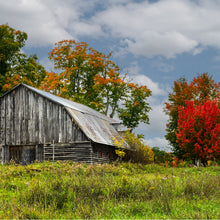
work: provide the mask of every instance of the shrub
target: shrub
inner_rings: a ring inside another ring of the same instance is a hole
[[[126,151],[121,148],[122,143],[115,143],[119,148],[120,154],[122,153],[120,152],[125,152],[124,159],[126,161],[130,161],[134,163],[139,163],[148,164],[153,162],[154,160],[154,153],[150,147],[144,144],[142,135],[136,135],[133,133],[129,131],[126,131],[123,136],[123,138],[121,142],[126,142],[130,145],[131,149],[131,151]],[[120,156],[117,149],[116,153],[119,157]]]

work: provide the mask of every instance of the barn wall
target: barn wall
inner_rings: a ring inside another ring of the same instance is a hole
[[[83,142],[79,143],[61,144],[56,144],[48,145],[44,147],[44,160],[54,161],[63,160],[70,160],[76,162],[84,162],[90,164],[92,163],[92,159],[91,161],[92,155],[92,149],[91,144],[92,143],[88,142],[81,143]]]
[[[75,142],[88,141],[88,139],[81,130],[74,122],[64,107],[45,98],[40,96],[32,91],[22,86],[19,86],[14,90],[1,98],[0,105],[0,146],[13,145],[22,145],[31,144],[35,145],[40,144],[64,143]],[[1,153],[1,146],[0,151]]]
[[[93,143],[92,146],[92,159],[93,163],[100,163],[98,164],[104,163],[108,163],[117,159],[117,155],[115,153],[115,148],[110,146],[98,144],[99,143]]]

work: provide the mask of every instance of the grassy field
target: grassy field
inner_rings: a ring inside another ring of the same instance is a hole
[[[168,168],[154,164],[144,166],[127,163],[122,164],[118,163],[110,165],[90,165],[65,162],[43,163],[37,163],[26,166],[6,165],[0,165],[0,218],[8,219],[17,218],[27,219],[30,218],[53,218],[57,219],[64,218],[92,218],[125,219],[167,218],[220,219],[220,167],[194,168]]]

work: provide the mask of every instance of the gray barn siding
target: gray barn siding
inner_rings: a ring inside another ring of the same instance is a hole
[[[66,109],[60,105],[56,104],[45,98],[40,96],[29,90],[23,87],[18,87],[17,89],[6,95],[1,99],[1,118],[0,123],[1,131],[1,145],[19,145],[34,144],[32,145],[40,144],[67,143],[77,141],[88,141],[88,139],[77,125],[73,123],[72,119]]]
[[[117,156],[115,152],[115,148],[110,146],[104,145],[104,146],[100,144],[96,143],[92,143],[92,159],[93,163],[108,163],[117,159]],[[110,153],[110,157],[109,159],[109,155]]]
[[[0,159],[2,162],[2,153],[2,146],[14,146],[35,145],[44,144],[42,145],[57,143],[83,142],[88,141],[88,139],[78,126],[74,122],[64,107],[45,98],[22,86],[21,86],[10,92],[1,98],[0,107],[0,127],[1,131],[0,140]]]
[[[44,152],[44,160],[48,160],[50,161],[55,160],[53,161],[62,160],[70,160],[76,162],[85,162],[89,164],[92,164],[92,150],[91,143],[89,142],[79,142],[79,143],[59,144],[54,144],[46,146],[45,145]]]

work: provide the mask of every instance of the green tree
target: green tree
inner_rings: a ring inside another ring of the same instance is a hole
[[[11,89],[18,84],[22,82],[37,88],[41,86],[41,84],[44,79],[46,75],[46,72],[44,67],[38,63],[38,59],[36,55],[32,55],[28,57],[24,54],[23,54],[19,56],[18,56],[16,61],[15,64],[11,70],[7,72],[6,77],[7,80],[3,86],[3,91],[5,92]]]
[[[144,144],[143,135],[136,135],[129,130],[128,130],[122,134],[122,140],[118,141],[119,140],[115,140],[115,145],[119,148],[116,150],[116,154],[120,157],[122,157],[124,161],[129,161],[133,163],[137,163],[148,164],[153,162],[154,160],[154,153],[152,149],[148,146]],[[124,143],[128,143],[131,148],[131,150],[130,151],[126,151],[123,146],[124,146]]]
[[[36,55],[32,55],[28,57],[27,55],[21,52],[21,48],[24,46],[27,39],[27,34],[18,30],[18,31],[12,28],[7,25],[1,25],[0,28],[0,87],[0,95],[12,88],[16,85],[22,82],[37,87],[39,87],[42,81],[46,75],[46,72],[43,66],[38,63],[38,59]]]
[[[148,114],[151,108],[149,106],[147,99],[151,94],[151,91],[145,86],[140,86],[136,84],[130,83],[127,85],[128,89],[128,94],[125,98],[124,100],[123,107],[118,109],[119,117],[123,122],[124,125],[129,128],[132,129],[136,128],[139,124],[141,122],[143,122],[149,124],[149,119]]]
[[[2,25],[0,25],[0,94],[4,93],[2,88],[6,81],[6,76],[7,72],[11,70],[12,67],[16,61],[17,57],[21,55],[20,50],[25,44],[25,42],[27,39],[27,35],[25,32],[17,31],[6,24]]]

